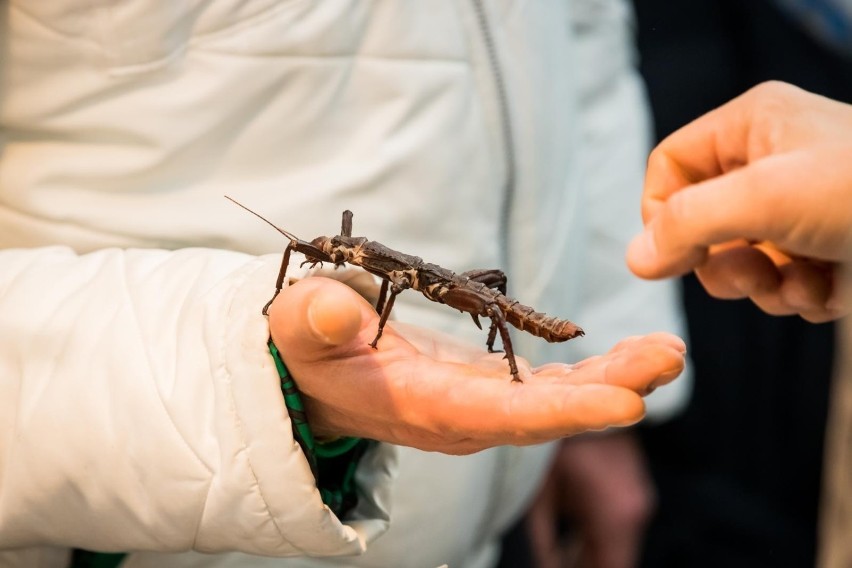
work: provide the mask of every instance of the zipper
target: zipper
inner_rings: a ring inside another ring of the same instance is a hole
[[[516,187],[516,168],[514,135],[511,125],[508,99],[505,82],[497,54],[495,42],[488,21],[483,0],[471,0],[486,50],[489,66],[497,94],[498,116],[502,138],[502,150],[506,171],[499,214],[498,239],[501,266],[505,273],[511,274],[510,252],[510,226],[511,213]],[[517,457],[511,448],[499,447],[494,449],[494,471],[491,483],[491,496],[499,496],[486,505],[478,532],[477,553],[492,540],[497,538],[496,528],[494,524],[500,499],[506,490],[508,481],[507,471],[512,463]]]
[[[506,273],[511,274],[509,247],[510,243],[510,225],[511,213],[516,187],[516,173],[515,144],[513,130],[511,124],[508,99],[505,82],[498,59],[495,42],[488,21],[483,0],[472,0],[478,23],[486,48],[489,66],[492,74],[497,94],[497,101],[503,144],[503,154],[506,170],[506,175],[502,194],[503,198],[501,203],[498,236],[499,240],[502,268]]]

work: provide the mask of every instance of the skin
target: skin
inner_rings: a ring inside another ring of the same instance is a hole
[[[782,83],[773,82],[760,85],[672,134],[653,151],[649,160],[642,202],[645,229],[630,245],[626,261],[636,275],[646,278],[666,278],[694,271],[709,294],[721,298],[749,298],[767,313],[779,315],[797,314],[814,323],[836,319],[848,311],[839,300],[836,285],[839,265],[850,256],[852,235],[852,107]]]
[[[643,395],[675,378],[683,370],[685,346],[682,340],[666,332],[624,339],[607,353],[572,365],[554,363],[533,369],[522,357],[517,359],[523,383],[512,383],[502,354],[488,354],[484,347],[467,345],[447,335],[394,322],[388,325],[375,351],[369,345],[377,329],[378,317],[372,306],[348,286],[327,278],[316,277],[303,280],[284,289],[268,310],[272,336],[302,392],[313,431],[320,436],[358,436],[447,454],[468,454],[499,445],[529,445],[589,431],[633,424],[644,416]]]

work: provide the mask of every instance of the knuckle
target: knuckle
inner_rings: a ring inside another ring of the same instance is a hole
[[[690,183],[690,175],[682,167],[675,156],[679,144],[671,138],[667,138],[652,150],[648,156],[645,180],[646,193],[650,190],[652,194],[660,193],[659,197],[664,197],[669,192]]]
[[[745,94],[753,113],[757,116],[772,116],[776,120],[785,116],[785,111],[793,110],[797,105],[803,91],[797,87],[780,81],[767,81],[754,87]]]
[[[749,138],[749,153],[752,158],[772,154],[782,148],[785,134],[789,128],[789,123],[794,120],[798,110],[798,102],[801,91],[792,85],[778,81],[768,81],[753,88],[747,93],[748,111],[750,121]]]
[[[703,287],[711,297],[728,300],[745,298],[745,294],[741,291],[727,278],[716,269],[712,267],[705,267],[696,269],[695,273]]]
[[[748,92],[759,98],[778,99],[788,98],[799,90],[789,83],[777,80],[767,80],[751,88]]]
[[[796,314],[798,311],[785,304],[777,293],[771,294],[753,294],[749,296],[752,302],[760,309],[768,314],[776,316],[783,316]]]
[[[694,213],[694,209],[690,197],[689,192],[680,191],[673,194],[668,198],[665,214],[662,219],[666,223],[672,228],[679,228],[682,223],[688,223]]]
[[[656,146],[650,153],[647,160],[647,166],[649,171],[654,171],[663,169],[668,164],[668,157],[666,153],[665,148],[661,146]]]

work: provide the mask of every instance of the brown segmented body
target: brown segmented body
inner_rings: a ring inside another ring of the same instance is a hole
[[[403,290],[412,289],[421,292],[426,298],[470,314],[480,328],[479,316],[492,319],[486,344],[491,352],[498,332],[501,336],[513,381],[521,382],[506,324],[550,342],[560,342],[584,335],[583,330],[571,321],[547,315],[506,296],[506,275],[498,269],[474,270],[460,274],[431,263],[424,262],[421,258],[396,251],[382,244],[363,237],[351,237],[352,213],[344,210],[340,235],[330,237],[320,236],[308,243],[279,228],[260,215],[231,199],[237,204],[268,223],[290,240],[284,254],[273,298],[264,307],[263,314],[282,288],[291,251],[302,252],[308,264],[332,263],[336,265],[351,264],[360,267],[382,279],[382,287],[376,308],[380,316],[377,334],[371,345],[376,348],[397,295]]]

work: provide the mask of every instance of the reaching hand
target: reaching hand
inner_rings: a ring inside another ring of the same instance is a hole
[[[451,454],[469,454],[492,446],[534,444],[586,431],[633,424],[644,416],[642,395],[674,379],[683,369],[685,346],[679,338],[663,333],[625,339],[605,355],[588,359],[573,365],[555,363],[532,369],[522,358],[517,359],[523,383],[512,383],[503,354],[491,354],[442,334],[398,323],[388,324],[376,350],[369,346],[375,335],[379,318],[373,308],[348,286],[325,278],[316,277],[303,280],[284,289],[268,310],[272,337],[303,394],[310,423],[316,434],[326,436],[357,436]]]
[[[852,243],[852,106],[836,102],[781,83],[765,83],[672,134],[655,149],[649,161],[642,206],[646,229],[630,246],[627,259],[632,270],[641,277],[658,278],[694,271],[709,293],[720,298],[750,298],[769,314],[799,314],[810,321],[823,321],[839,317],[844,311],[835,295],[836,264],[849,256]]]

